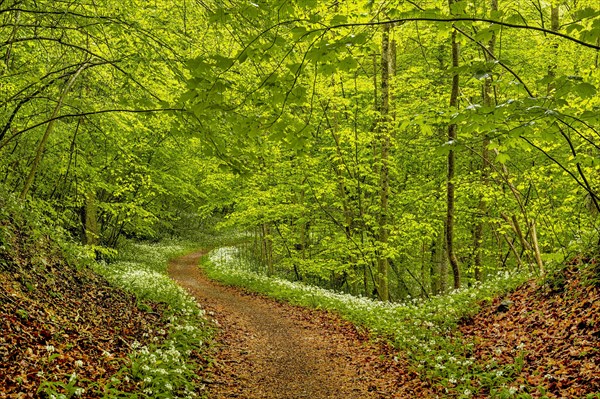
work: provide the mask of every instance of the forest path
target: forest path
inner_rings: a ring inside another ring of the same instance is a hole
[[[392,350],[388,346],[371,342],[352,325],[328,313],[294,306],[276,301],[232,287],[226,287],[208,279],[198,267],[199,260],[205,253],[197,252],[173,260],[169,265],[169,275],[195,297],[208,313],[219,325],[216,350],[213,354],[214,363],[208,371],[208,388],[211,398],[282,399],[310,398],[314,399],[329,398],[405,398],[416,397],[416,393],[403,389],[407,380],[417,378],[414,374],[406,372],[403,362],[394,358]],[[423,392],[419,392],[418,397],[423,397]]]

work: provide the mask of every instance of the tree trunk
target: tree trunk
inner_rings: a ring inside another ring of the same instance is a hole
[[[534,253],[537,265],[538,265],[539,271],[541,275],[545,275],[545,268],[542,260],[537,237],[537,233],[535,224],[535,220],[530,221],[530,229],[533,246]]]
[[[461,287],[461,279],[459,265],[454,250],[454,235],[455,191],[454,181],[455,171],[455,157],[454,150],[450,149],[447,158],[447,206],[446,229],[446,248],[453,275],[454,286],[455,290]],[[453,109],[458,107],[459,79],[458,71],[454,70],[453,74],[450,101],[450,105]],[[459,45],[457,41],[457,33],[455,29],[452,33],[452,67],[456,69],[459,65]],[[448,127],[448,142],[453,143],[457,140],[457,124],[451,123]],[[454,0],[450,0],[451,6]]]
[[[487,214],[487,205],[484,199],[484,195],[480,193],[478,205],[478,218],[474,230],[474,277],[476,281],[482,281],[482,254],[485,223],[480,219]],[[481,153],[482,163],[480,180],[483,187],[488,188],[489,172],[489,154],[488,147],[490,143],[489,135],[485,134],[482,144]],[[492,93],[492,78],[491,74],[484,80],[483,91],[483,103],[485,107],[489,107],[493,106],[495,102]],[[496,42],[496,35],[494,31],[488,43],[488,49],[489,53],[483,52],[488,63],[493,60],[490,54],[494,55]],[[492,13],[498,10],[498,0],[491,0],[491,11]]]
[[[550,30],[554,32],[558,32],[559,28],[559,8],[556,4],[551,7],[551,25]],[[555,61],[548,66],[548,75],[552,77],[556,77],[556,70],[557,66]],[[558,42],[555,38],[552,46],[554,50],[554,56],[556,57],[558,53]],[[547,95],[551,95],[551,94],[554,89],[554,82],[549,82],[547,90]]]
[[[379,298],[383,301],[389,301],[389,262],[387,252],[387,246],[389,239],[389,231],[388,227],[389,219],[389,156],[391,143],[390,136],[390,82],[393,72],[392,47],[390,43],[390,25],[386,24],[383,28],[382,43],[382,56],[381,63],[382,67],[381,78],[381,90],[382,92],[380,113],[381,117],[380,134],[380,161],[381,161],[379,186],[380,186],[380,198],[379,235],[378,239],[379,245],[379,252],[377,261],[378,265],[378,287],[377,287]]]
[[[514,214],[510,219],[504,214],[500,215],[510,224],[521,243],[529,259],[531,259],[530,254],[532,254],[541,274],[545,270],[539,249],[539,246],[533,245],[533,246],[527,241],[527,237],[523,233],[520,227],[518,220]],[[524,203],[519,192],[510,180],[508,169],[506,165],[502,164],[502,170],[504,174],[503,178],[511,191],[518,205],[524,220],[525,224],[528,229],[528,234],[533,242],[537,242],[537,234],[536,230],[531,228],[534,221],[529,219]]]
[[[440,249],[438,261],[439,261],[439,287],[440,293],[445,294],[448,290],[448,260],[447,241],[443,238],[445,238],[445,234],[440,234]]]
[[[440,274],[438,256],[439,258],[439,250],[437,247],[437,240],[433,239],[430,245],[430,271],[429,275],[430,285],[430,290],[432,295],[436,295],[440,293],[439,274]]]
[[[270,228],[268,223],[262,223],[262,250],[264,258],[263,257],[264,261],[267,266],[267,274],[271,277],[274,273],[274,268],[272,252],[272,242],[270,232]]]
[[[37,148],[35,157],[32,164],[31,168],[19,197],[22,201],[26,197],[33,183],[38,168],[42,158],[46,143],[54,127],[55,119],[58,115],[67,94],[70,90],[75,81],[79,75],[88,65],[87,63],[83,63],[79,68],[70,78],[62,92],[54,109],[43,136]]]
[[[92,190],[86,195],[85,202],[84,212],[85,216],[84,226],[85,232],[85,245],[98,245],[99,241],[99,233],[97,213],[97,208],[96,193]]]

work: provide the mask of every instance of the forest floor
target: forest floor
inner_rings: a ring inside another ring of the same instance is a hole
[[[219,327],[220,332],[212,356],[214,360],[205,377],[210,397],[219,398],[267,399],[326,398],[396,398],[429,397],[429,392],[417,375],[410,372],[404,359],[399,359],[392,348],[386,344],[370,340],[368,334],[336,316],[326,312],[299,307],[280,302],[236,288],[223,286],[208,279],[198,267],[199,260],[203,253],[193,253],[172,261],[169,270],[170,275],[193,295]]]
[[[423,398],[446,397],[443,386],[430,385],[414,372],[414,368],[390,346],[331,313],[290,305],[238,288],[221,285],[208,279],[197,265],[203,253],[193,253],[171,262],[169,272],[176,281],[194,295],[220,328],[212,357],[215,361],[204,374],[212,398],[270,399],[275,398]],[[485,370],[491,365],[507,365],[511,375],[502,376],[498,371],[495,378],[508,378],[505,386],[532,398],[597,398],[600,390],[600,283],[587,277],[596,276],[571,265],[550,278],[539,282],[530,281],[513,292],[482,306],[479,314],[460,323],[460,335],[475,344],[472,356],[479,369]],[[473,398],[498,397],[482,385]]]
[[[460,327],[463,338],[475,343],[473,357],[481,364],[518,365],[513,371],[515,375],[511,385],[516,388],[520,386],[538,387],[531,393],[533,397],[562,398],[600,398],[600,279],[600,266],[592,260],[593,268],[581,269],[574,263],[538,282],[531,280],[503,298],[497,298],[469,320],[464,320]]]
[[[448,397],[441,386],[430,386],[398,352],[383,340],[376,340],[367,332],[331,313],[291,305],[237,288],[225,286],[209,280],[197,265],[204,252],[197,252],[173,260],[169,266],[169,274],[194,296],[219,328],[209,358],[214,359],[200,374],[212,398],[272,399],[325,398],[421,398]],[[149,344],[149,337],[163,329],[165,305],[151,304],[152,309],[140,310],[136,298],[109,285],[107,281],[88,270],[78,270],[66,264],[51,250],[37,246],[0,256],[0,398],[41,397],[37,392],[41,382],[51,380],[68,386],[71,376],[77,375],[76,386],[86,390],[82,398],[100,397],[110,384],[111,378],[126,366],[133,343]],[[474,343],[471,357],[483,369],[490,364],[511,366],[511,375],[499,375],[511,389],[533,398],[600,398],[600,265],[594,261],[591,268],[583,269],[576,265],[568,266],[546,280],[528,282],[511,293],[482,306],[481,312],[460,324],[461,337]],[[139,391],[141,382],[132,380],[119,387],[127,392]],[[497,397],[484,386],[479,386],[474,398]]]
[[[40,246],[37,255],[15,251],[15,258],[0,253],[0,399],[45,397],[38,392],[43,381],[55,381],[49,389],[64,392],[67,385],[86,398],[101,397],[111,384],[111,379],[128,364],[128,356],[134,343],[145,345],[152,343],[148,333],[166,328],[162,315],[167,306],[149,302],[145,305],[152,307],[140,311],[136,297],[112,286],[103,278],[87,269],[79,270],[63,261],[60,255]],[[141,388],[138,382],[131,381],[120,385],[121,389],[127,392],[137,391]]]

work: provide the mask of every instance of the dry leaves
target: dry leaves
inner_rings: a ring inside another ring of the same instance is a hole
[[[515,386],[526,385],[544,388],[548,397],[565,398],[579,398],[591,393],[600,393],[600,290],[597,285],[581,283],[582,274],[574,267],[566,269],[549,284],[539,286],[533,282],[521,287],[506,298],[515,303],[505,312],[497,311],[503,299],[498,298],[490,305],[485,307],[479,315],[461,325],[461,331],[476,343],[475,356],[479,362],[488,362],[493,359],[502,364],[511,364],[520,353],[524,353],[524,366],[522,372],[517,377]],[[529,392],[535,397],[541,396],[540,389]]]
[[[22,256],[16,259],[0,253],[0,350],[0,398],[16,398],[41,397],[37,393],[40,384],[45,380],[66,382],[76,372],[78,386],[86,389],[85,397],[100,397],[98,391],[102,391],[109,379],[127,363],[132,344],[136,341],[143,343],[149,340],[147,332],[156,330],[163,326],[161,319],[162,306],[151,304],[151,312],[139,310],[134,297],[112,287],[103,279],[87,270],[79,271],[65,264],[60,257],[49,255],[41,261],[31,256]],[[137,385],[132,381],[122,386],[126,390],[132,390]]]

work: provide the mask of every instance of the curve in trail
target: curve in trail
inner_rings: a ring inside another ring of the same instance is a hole
[[[393,356],[393,351],[387,346],[371,342],[352,325],[328,313],[302,308],[279,302],[235,288],[223,286],[208,279],[197,266],[204,253],[199,251],[172,261],[169,266],[169,275],[192,294],[219,326],[217,351],[213,354],[214,362],[209,371],[208,390],[211,398],[236,398],[253,399],[342,398],[347,399],[425,397],[422,390],[418,395],[414,392],[416,375],[407,372],[404,364]]]

